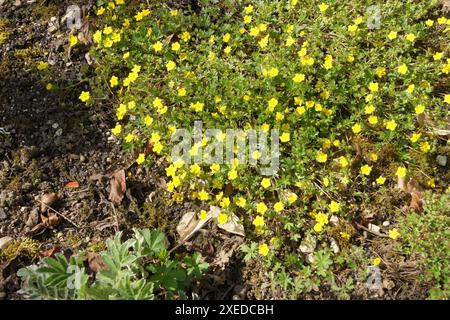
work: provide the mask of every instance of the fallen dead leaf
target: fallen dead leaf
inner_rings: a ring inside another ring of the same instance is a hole
[[[68,182],[65,186],[65,188],[69,189],[72,188],[77,188],[79,187],[79,183],[76,181],[70,181],[72,182]]]
[[[58,200],[58,197],[56,193],[45,193],[41,198],[41,212],[45,212],[47,209],[47,207],[49,207]]]
[[[179,223],[177,227],[177,231],[180,236],[180,242],[183,242],[187,240],[194,234],[204,226],[209,220],[213,219],[217,219],[218,215],[220,212],[220,208],[214,206],[210,206],[210,209],[207,213],[206,220],[200,220],[195,212],[188,212],[184,214]],[[239,235],[241,236],[245,236],[244,228],[241,223],[240,225],[239,218],[233,213],[227,223],[217,226],[220,228],[230,233]]]
[[[43,223],[44,223],[45,227],[50,227],[50,228],[54,226],[58,223],[59,219],[56,213],[49,211],[47,215],[41,214],[41,218]]]
[[[218,227],[230,233],[238,235],[245,237],[245,233],[243,225],[240,222],[238,217],[233,213],[232,212],[231,216],[225,224],[218,224]]]
[[[93,252],[89,252],[87,255],[88,264],[90,268],[93,272],[97,273],[102,270],[106,268],[106,266],[100,254]]]
[[[114,204],[118,205],[122,202],[126,189],[125,169],[121,169],[116,171],[112,174],[112,175],[110,179],[110,189],[109,200],[113,202]]]
[[[61,251],[61,247],[58,245],[56,245],[52,247],[51,248],[44,251],[40,252],[40,256],[43,257],[51,257],[55,254]]]

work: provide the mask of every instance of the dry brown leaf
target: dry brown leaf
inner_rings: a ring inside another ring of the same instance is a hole
[[[56,245],[52,247],[51,248],[44,251],[40,252],[40,256],[43,257],[51,257],[55,254],[61,251],[61,247],[58,245]]]
[[[87,255],[88,264],[90,268],[93,272],[97,273],[102,270],[106,268],[106,266],[100,254],[93,252],[89,252]]]
[[[41,212],[45,212],[47,209],[47,207],[49,207],[58,200],[58,197],[56,193],[45,193],[41,198]]]
[[[218,227],[230,233],[238,235],[245,237],[245,233],[244,228],[239,219],[233,212],[231,216],[225,224],[218,224]]]
[[[410,203],[409,208],[412,209],[418,213],[423,212],[424,201],[423,200],[423,193],[419,191],[415,191],[411,192],[411,199]]]
[[[112,174],[112,175],[110,179],[110,189],[109,200],[113,202],[114,204],[118,205],[122,202],[126,189],[125,169],[121,169],[116,171]]]
[[[50,228],[56,225],[59,221],[57,214],[51,211],[49,211],[47,215],[41,214],[41,220],[45,227],[49,227]]]

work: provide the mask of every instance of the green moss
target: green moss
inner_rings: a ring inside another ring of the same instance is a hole
[[[9,32],[10,33],[8,29],[9,24],[9,20],[5,18],[0,18],[0,44],[1,46],[4,42],[5,43],[9,36]]]
[[[20,256],[22,256],[33,259],[38,254],[41,244],[37,241],[33,239],[27,237],[25,238],[19,239],[11,241],[0,253],[0,257],[5,258],[9,262]]]

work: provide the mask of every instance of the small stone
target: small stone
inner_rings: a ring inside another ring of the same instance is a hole
[[[388,227],[390,224],[390,222],[388,221],[384,221],[382,225],[385,227]]]
[[[444,167],[445,165],[446,167],[447,161],[447,156],[443,155],[438,155],[436,158],[437,161],[439,165]]]
[[[63,132],[62,128],[59,128],[55,133],[56,136],[61,136]]]
[[[25,225],[29,227],[33,227],[38,224],[39,218],[39,212],[38,208],[34,208],[30,213],[26,222],[25,221]]]
[[[0,238],[0,250],[3,250],[13,239],[11,237],[7,236]]]
[[[334,216],[331,216],[330,221],[334,226],[337,226],[338,224],[338,217],[336,215],[332,215]]]
[[[6,211],[2,208],[0,208],[0,221],[5,220],[7,217]]]
[[[339,253],[340,250],[338,245],[336,241],[332,238],[330,242],[332,243],[330,244],[332,249],[335,254]]]
[[[80,155],[79,160],[80,162],[84,163],[86,161],[86,157],[84,155]]]
[[[53,123],[52,126],[53,129],[57,129],[59,126],[59,124],[57,123]]]
[[[379,233],[380,229],[381,228],[376,225],[369,223],[368,225],[368,229],[372,232]]]

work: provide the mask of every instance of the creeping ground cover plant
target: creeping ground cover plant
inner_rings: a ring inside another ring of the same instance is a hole
[[[150,166],[161,158],[167,178],[167,191],[176,202],[193,201],[203,206],[214,205],[221,208],[216,223],[225,224],[234,213],[246,229],[247,243],[242,249],[247,260],[261,257],[267,268],[279,271],[277,281],[283,287],[308,292],[315,289],[323,278],[343,298],[353,286],[351,277],[340,284],[335,281],[332,270],[355,255],[371,264],[381,264],[372,254],[359,251],[361,225],[365,225],[367,210],[372,203],[383,207],[388,196],[409,180],[422,187],[445,193],[447,181],[435,160],[437,154],[445,152],[445,139],[441,138],[449,115],[450,95],[449,19],[432,9],[439,1],[387,1],[382,3],[367,1],[200,1],[194,6],[161,1],[98,1],[93,14],[98,17],[91,31],[94,76],[89,79],[90,87],[80,92],[80,99],[93,109],[100,101],[114,108],[116,123],[111,129],[113,135],[123,143],[124,148],[135,153],[137,165]],[[279,166],[270,174],[261,174],[260,167],[265,153],[238,142],[249,138],[252,129],[269,138],[276,131],[275,152],[269,152]],[[373,212],[393,222],[380,232],[389,242],[402,241],[401,227],[395,224],[397,214],[405,214],[394,204],[389,211]],[[174,159],[172,151],[177,142],[172,136],[181,128],[193,136],[183,158]],[[227,129],[237,130],[237,140],[228,145],[235,157],[224,159],[229,136]],[[208,154],[218,146],[224,150],[222,158]],[[216,129],[215,134],[205,135],[207,129]],[[205,212],[199,212],[199,219],[206,218]]]

